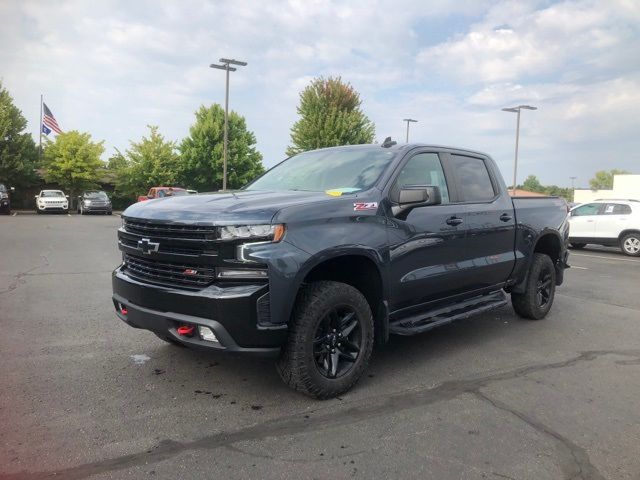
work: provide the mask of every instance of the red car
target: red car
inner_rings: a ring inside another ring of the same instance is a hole
[[[162,186],[158,187],[151,187],[147,195],[142,195],[138,197],[138,202],[145,201],[150,199],[161,198],[171,196],[176,196],[187,195],[188,193],[185,189],[177,187],[169,187]]]

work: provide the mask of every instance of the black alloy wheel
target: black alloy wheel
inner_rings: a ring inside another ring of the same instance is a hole
[[[356,311],[347,305],[335,307],[320,320],[316,329],[314,341],[314,358],[316,367],[322,376],[333,379],[342,377],[351,370],[360,353],[362,342],[362,328]]]
[[[551,272],[547,269],[542,269],[539,274],[536,286],[537,291],[536,296],[536,303],[539,308],[544,308],[548,303],[551,297],[552,283],[552,276]]]

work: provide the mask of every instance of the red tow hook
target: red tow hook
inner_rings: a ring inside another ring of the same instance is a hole
[[[177,333],[182,336],[186,336],[189,337],[193,336],[193,335],[195,331],[195,326],[193,325],[182,325],[177,328]]]

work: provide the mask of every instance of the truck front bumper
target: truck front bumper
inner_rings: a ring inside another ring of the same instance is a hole
[[[266,328],[258,325],[259,303],[268,293],[268,285],[252,284],[223,287],[211,286],[199,291],[192,291],[162,287],[139,282],[126,275],[119,267],[112,274],[113,301],[117,316],[131,327],[149,330],[159,335],[192,348],[273,356],[278,355],[288,333],[286,325]],[[216,341],[207,340],[199,334],[199,327],[207,327],[214,333]],[[193,332],[187,335],[179,333],[180,327],[193,326]]]

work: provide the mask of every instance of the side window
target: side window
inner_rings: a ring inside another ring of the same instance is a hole
[[[459,181],[461,190],[461,194],[464,201],[488,201],[495,197],[495,191],[488,171],[485,163],[482,159],[478,158],[456,155],[452,155],[452,164]]]
[[[572,216],[581,216],[598,215],[602,204],[592,203],[594,204],[588,204],[578,207],[572,212]]]
[[[628,205],[622,204],[606,204],[604,211],[604,215],[627,215],[632,214],[631,209]]]
[[[400,172],[396,180],[396,188],[401,188],[407,185],[423,185],[438,186],[441,194],[442,203],[449,203],[449,198],[448,189],[445,176],[437,153],[420,153],[411,158],[404,166]]]

